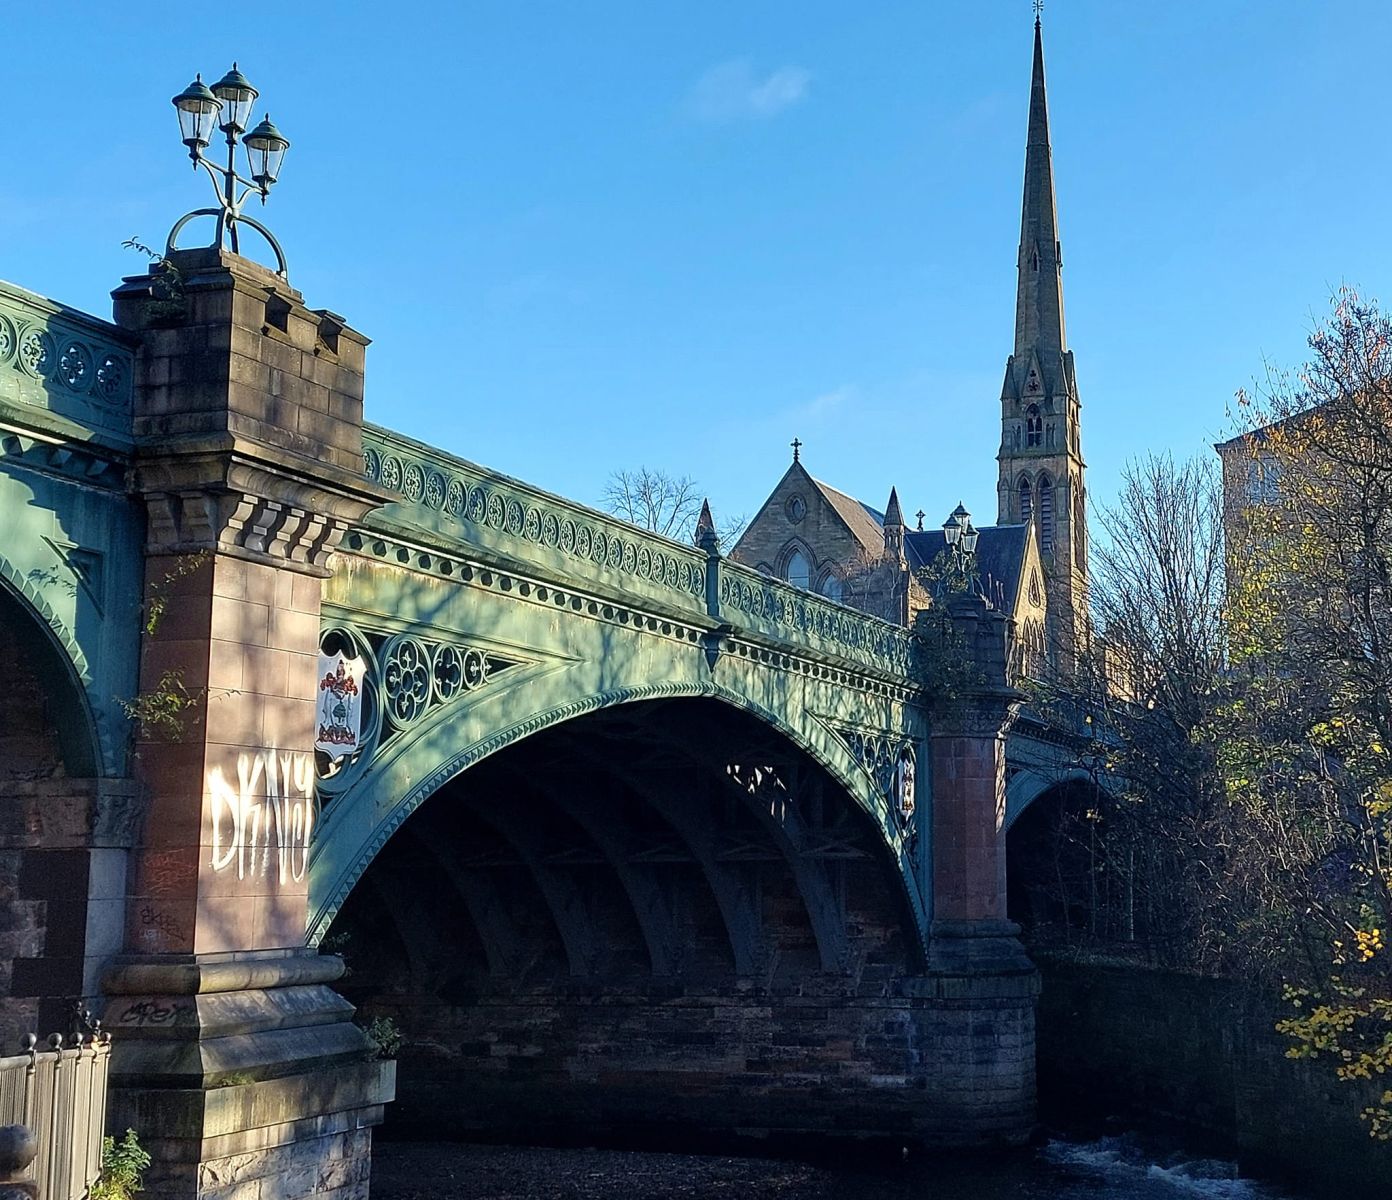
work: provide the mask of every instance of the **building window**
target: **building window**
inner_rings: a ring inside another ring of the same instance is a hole
[[[805,589],[810,588],[811,572],[811,564],[801,550],[794,550],[787,560],[785,571],[785,579],[794,586]]]
[[[829,572],[822,581],[819,589],[822,594],[833,601],[840,602],[843,597],[843,585],[841,579],[835,574]]]
[[[1020,519],[1021,523],[1028,524],[1032,518],[1033,506],[1031,485],[1028,477],[1021,475],[1019,482],[1019,497]]]
[[[1030,404],[1026,411],[1026,441],[1027,447],[1037,447],[1041,445],[1043,424],[1038,405]]]
[[[1280,499],[1281,464],[1270,454],[1263,454],[1250,460],[1248,471],[1248,502],[1253,505],[1274,504]]]
[[[1046,475],[1040,478],[1039,491],[1040,539],[1041,551],[1045,554],[1052,554],[1054,547],[1055,521],[1054,516],[1054,488],[1050,478]]]

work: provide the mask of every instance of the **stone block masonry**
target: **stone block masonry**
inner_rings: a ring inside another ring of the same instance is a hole
[[[481,996],[466,1008],[427,1006],[404,996],[392,1010],[412,1035],[403,1066],[403,1089],[391,1119],[416,1134],[578,1140],[635,1137],[680,1144],[728,1142],[732,1135],[792,1142],[827,1138],[953,1146],[1019,1143],[1033,1126],[1033,977],[990,995],[945,999],[932,979],[860,990],[829,981],[770,991],[751,987],[559,987]]]

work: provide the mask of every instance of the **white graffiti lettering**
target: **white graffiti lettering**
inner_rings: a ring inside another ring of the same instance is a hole
[[[268,749],[255,753],[238,754],[235,787],[219,765],[210,769],[207,776],[211,830],[211,867],[217,874],[235,867],[238,879],[268,877],[274,860],[279,884],[303,880],[316,813],[314,760],[308,753]]]

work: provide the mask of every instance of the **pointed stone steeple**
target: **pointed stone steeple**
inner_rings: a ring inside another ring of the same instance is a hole
[[[892,486],[884,517],[884,523],[886,527],[893,525],[902,528],[905,524],[899,499],[897,495],[897,488]]]
[[[1083,459],[1081,454],[1080,407],[1072,354],[1066,342],[1058,211],[1053,171],[1041,23],[1035,22],[1017,279],[1017,299],[1013,352],[1008,360],[1002,392],[1002,437],[999,454],[998,519],[1001,524],[1033,523],[1046,570],[1047,632],[1053,663],[1067,673],[1087,635],[1087,547]]]
[[[1046,376],[1041,382],[1051,390],[1059,390],[1061,361],[1066,349],[1058,217],[1052,167],[1041,26],[1036,19],[1018,267],[1017,300],[1014,353],[1017,369],[1027,368],[1035,357]]]
[[[904,555],[904,539],[906,530],[901,507],[896,488],[892,487],[883,520],[885,551],[887,555],[897,559],[902,559]]]

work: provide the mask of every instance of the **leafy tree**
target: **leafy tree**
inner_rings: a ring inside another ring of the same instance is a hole
[[[1288,931],[1289,996],[1300,1012],[1280,1026],[1293,1040],[1293,1057],[1331,1057],[1341,1078],[1367,1080],[1392,1068],[1392,976],[1385,943],[1392,916],[1392,490],[1392,319],[1347,289],[1338,295],[1331,316],[1310,338],[1311,360],[1297,376],[1272,376],[1258,396],[1240,395],[1239,407],[1255,429],[1243,444],[1247,481],[1258,485],[1229,513],[1233,583],[1228,607],[1232,695],[1221,713],[1222,774],[1230,796],[1269,845],[1273,861],[1268,899]],[[1392,1139],[1392,1090],[1366,1112],[1375,1136]]]
[[[1291,1039],[1291,1057],[1328,1060],[1342,1079],[1370,1081],[1392,1071],[1392,966],[1386,944],[1392,921],[1392,372],[1392,320],[1349,291],[1310,338],[1311,360],[1297,375],[1272,374],[1258,393],[1238,397],[1245,431],[1225,453],[1223,503],[1210,469],[1155,458],[1131,468],[1116,507],[1103,513],[1093,581],[1097,649],[1083,703],[1097,722],[1096,754],[1110,787],[1074,797],[1054,818],[1055,914],[1082,910],[1091,943],[1280,990],[1293,1007],[1278,1028]],[[1392,1139],[1392,1088],[1364,1109],[1373,1135]]]

